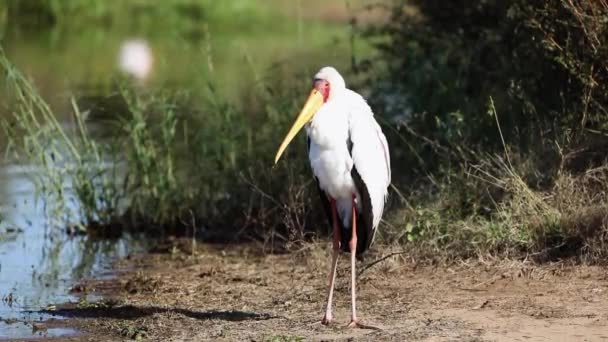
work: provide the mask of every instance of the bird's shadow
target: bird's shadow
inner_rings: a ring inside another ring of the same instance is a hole
[[[63,308],[56,310],[42,310],[37,312],[58,316],[70,318],[107,318],[132,320],[153,315],[159,313],[175,313],[196,319],[203,320],[243,321],[250,320],[267,320],[281,317],[266,313],[260,313],[232,310],[218,310],[196,311],[180,308],[165,308],[149,306],[141,306],[125,305],[123,306],[86,308],[70,307]]]

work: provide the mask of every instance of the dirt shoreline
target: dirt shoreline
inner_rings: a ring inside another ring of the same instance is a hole
[[[154,341],[243,341],[357,340],[382,341],[608,341],[608,270],[598,266],[575,266],[563,263],[535,265],[518,262],[483,263],[479,261],[442,266],[418,265],[399,256],[392,257],[365,271],[358,279],[358,290],[360,317],[365,323],[377,326],[380,330],[345,329],[349,319],[348,258],[342,257],[339,265],[334,324],[328,327],[321,325],[329,259],[329,245],[309,245],[297,252],[279,255],[264,254],[259,247],[245,246],[197,245],[195,253],[184,243],[171,253],[143,254],[118,262],[116,267],[123,270],[115,280],[82,282],[83,290],[100,292],[106,299],[99,303],[84,303],[60,306],[56,312],[69,318],[58,323],[79,329],[83,335],[47,340],[56,341],[109,341],[143,339]],[[364,265],[382,255],[369,255]]]

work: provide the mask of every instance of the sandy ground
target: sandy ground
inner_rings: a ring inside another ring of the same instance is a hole
[[[562,263],[539,266],[520,262],[473,262],[439,266],[419,265],[401,255],[389,258],[364,271],[358,279],[358,308],[361,321],[380,329],[351,329],[345,327],[349,321],[348,256],[342,255],[338,273],[334,323],[328,327],[321,325],[329,266],[329,245],[310,245],[298,252],[280,255],[269,255],[252,246],[197,246],[194,254],[191,250],[136,256],[119,264],[125,271],[116,280],[101,282],[84,282],[83,290],[105,293],[111,299],[95,304],[81,304],[79,308],[68,306],[58,311],[71,317],[65,324],[78,327],[84,335],[56,340],[77,341],[109,341],[139,339],[158,341],[298,341],[302,340],[411,341],[608,341],[608,271],[600,267],[566,265]],[[361,268],[382,256],[378,251],[359,264]]]

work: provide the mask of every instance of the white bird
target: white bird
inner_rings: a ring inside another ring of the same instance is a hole
[[[275,159],[275,165],[288,145],[304,125],[308,136],[308,150],[310,162],[323,204],[333,229],[333,250],[326,309],[322,323],[328,325],[332,320],[332,301],[339,250],[351,253],[351,318],[350,327],[366,327],[358,322],[356,311],[355,276],[355,257],[365,251],[371,245],[382,215],[391,178],[390,159],[387,141],[368,104],[358,93],[346,88],[344,78],[332,67],[324,67],[314,76],[313,89],[303,108],[278,149]]]

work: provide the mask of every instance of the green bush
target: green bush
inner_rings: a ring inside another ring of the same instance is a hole
[[[400,3],[393,8],[391,21],[368,32],[369,36],[382,38],[378,44],[380,59],[386,62],[387,72],[380,75],[374,84],[378,84],[373,97],[389,114],[396,116],[406,114],[409,126],[419,134],[443,142],[465,141],[471,145],[496,146],[500,144],[497,134],[495,118],[488,114],[488,99],[492,97],[499,112],[504,113],[500,121],[506,140],[525,150],[556,136],[563,138],[579,137],[588,130],[605,130],[608,105],[608,69],[604,66],[608,56],[608,6],[605,1],[583,1],[561,0],[539,1],[476,0],[470,1],[412,0]]]
[[[606,162],[608,98],[608,7],[607,1],[584,1],[562,0],[536,1],[479,0],[469,1],[410,0],[394,2],[389,20],[368,30],[366,35],[375,42],[379,54],[373,58],[382,65],[369,74],[373,107],[391,120],[385,122],[394,161],[393,183],[399,188],[408,189],[405,203],[388,214],[389,229],[385,234],[389,240],[404,242],[411,249],[428,256],[470,257],[480,253],[498,255],[552,258],[570,255],[605,257],[606,226],[603,170]]]

